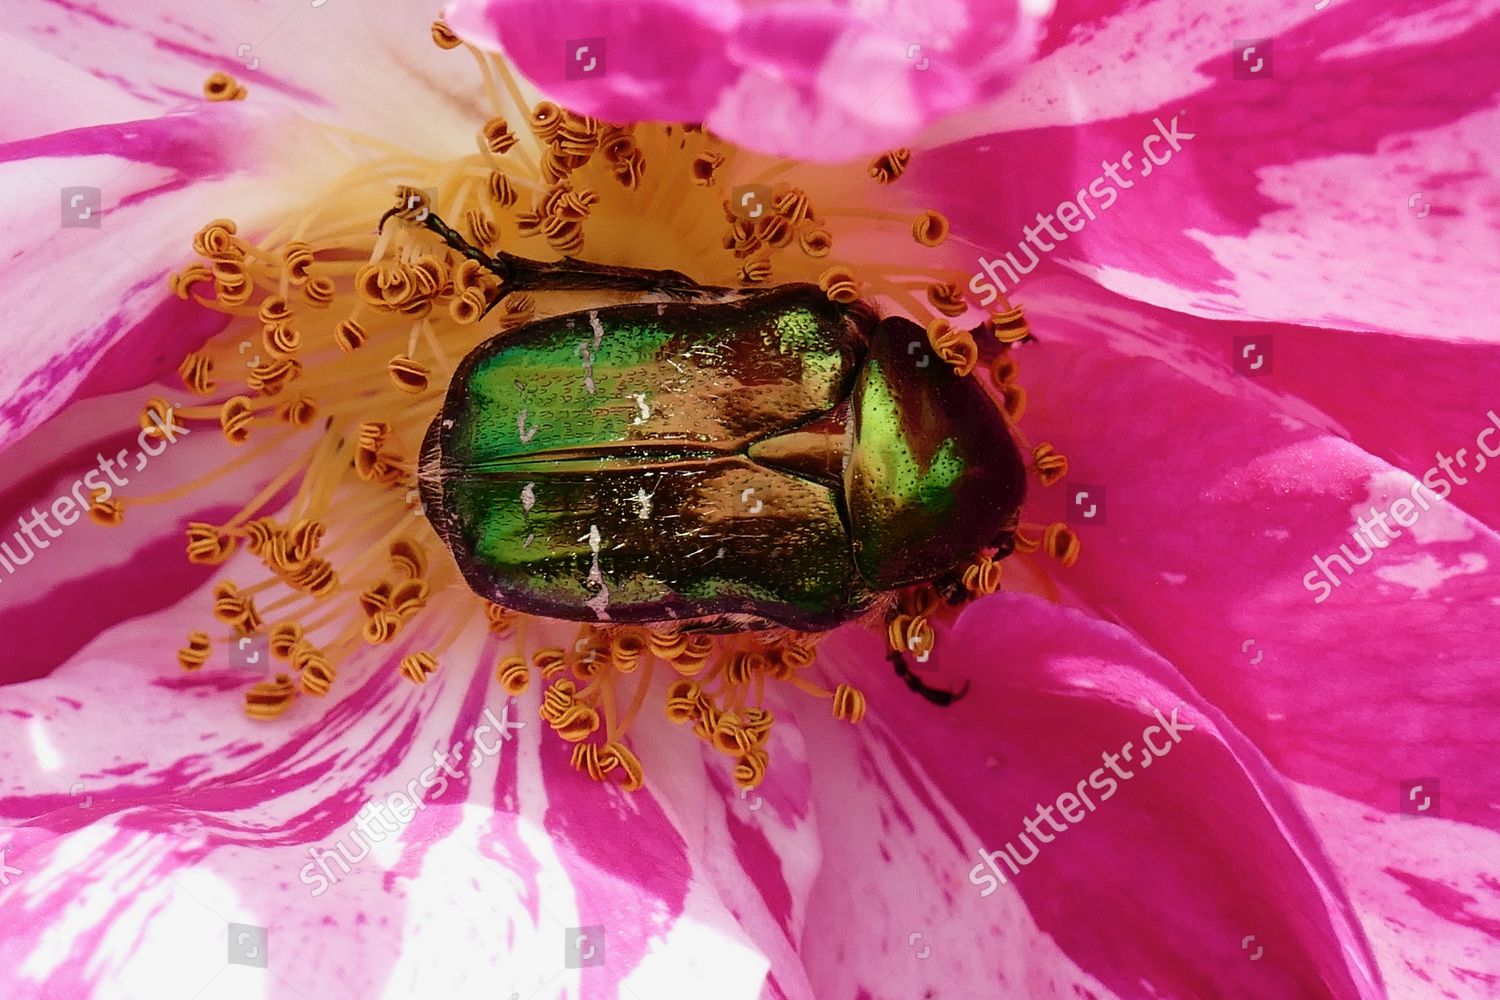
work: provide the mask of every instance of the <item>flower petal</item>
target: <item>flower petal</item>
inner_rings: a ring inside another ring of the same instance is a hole
[[[1431,415],[1401,403],[1399,384],[1377,377],[1366,387],[1330,388],[1328,371],[1400,364],[1402,343],[1391,338],[1354,350],[1358,337],[1309,333],[1305,358],[1295,331],[1276,339],[1293,386],[1314,402],[1286,393],[1274,376],[1244,377],[1229,370],[1227,349],[1244,324],[1215,324],[1132,305],[1079,279],[1044,280],[1033,289],[1031,316],[1043,343],[1018,355],[1030,401],[1022,429],[1052,442],[1071,459],[1066,487],[1034,496],[1032,518],[1063,519],[1067,498],[1082,489],[1104,499],[1102,521],[1077,523],[1084,554],[1062,577],[1078,599],[1126,625],[1167,655],[1199,690],[1254,740],[1284,775],[1388,813],[1401,809],[1401,782],[1435,775],[1451,782],[1442,815],[1496,830],[1500,777],[1485,764],[1496,752],[1492,642],[1500,617],[1485,570],[1500,562],[1500,535],[1470,510],[1497,511],[1483,480],[1497,473],[1482,449],[1496,437],[1484,395],[1500,373],[1496,349],[1417,346],[1415,376],[1430,373],[1454,386]]]
[[[899,979],[889,995],[921,996],[921,986],[956,995],[1032,995],[1050,970],[1045,964],[1023,979],[1007,976],[1008,950],[987,949],[978,967],[909,971],[900,964],[849,960],[867,950],[900,948],[909,931],[921,932],[953,962],[985,934],[1019,893],[1038,929],[1113,995],[1181,997],[1215,995],[1380,997],[1373,957],[1334,869],[1314,833],[1279,778],[1253,745],[1168,665],[1118,628],[1026,595],[1003,594],[976,602],[940,640],[924,679],[941,687],[972,681],[969,695],[944,710],[911,695],[883,665],[883,638],[856,631],[838,632],[826,657],[869,693],[871,711],[857,731],[866,738],[849,771],[827,764],[818,724],[805,722],[809,743],[818,745],[815,802],[829,850],[809,917],[833,935],[819,950],[842,958],[823,970],[817,995],[856,995]],[[928,884],[894,874],[913,853],[935,869]],[[876,814],[846,804],[851,786],[866,789],[884,804]],[[980,851],[1004,852],[1008,843],[1019,853],[1013,867],[998,855],[991,870]],[[860,898],[858,922],[847,917],[851,894]]]
[[[210,219],[231,215],[251,229],[303,206],[331,182],[333,172],[350,164],[349,156],[286,116],[261,113],[236,103],[135,122],[77,129],[0,145],[0,178],[6,206],[0,236],[11,249],[0,305],[7,317],[0,343],[7,362],[0,376],[0,448],[18,439],[74,394],[114,344],[126,340],[129,347],[111,357],[111,370],[97,388],[143,383],[168,371],[219,322],[195,304],[172,302],[166,276],[191,258],[191,234]]]
[[[985,295],[984,260],[1003,262],[1008,251],[1024,269],[1036,256],[1083,273],[1130,297],[1184,312],[1461,340],[1494,339],[1488,301],[1500,270],[1500,148],[1499,67],[1491,55],[1500,40],[1495,4],[1400,2],[1371,18],[1365,4],[1283,5],[1276,11],[1209,11],[1183,0],[1157,0],[1118,11],[1081,7],[1052,28],[1052,50],[998,104],[945,131],[953,143],[915,156],[908,177],[976,248],[974,293]],[[1258,39],[1270,69],[1256,79],[1236,79],[1234,39]],[[1036,280],[993,268],[1006,289]],[[994,164],[992,183],[975,178],[976,163]],[[982,129],[982,138],[964,138],[963,128]],[[1025,226],[1038,235],[1027,247]]]
[[[930,121],[1002,91],[1030,55],[1035,41],[1035,13],[1014,2],[954,1],[937,6],[901,2],[871,13],[831,2],[783,2],[743,5],[735,0],[659,0],[623,5],[601,0],[459,0],[447,13],[454,30],[479,45],[502,50],[540,88],[578,111],[613,121],[656,120],[702,122],[719,135],[755,149],[806,160],[833,161],[873,153],[911,141]]]
[[[204,81],[213,72],[228,72],[247,88],[249,102],[376,137],[443,155],[470,150],[476,123],[488,117],[466,87],[453,87],[449,77],[472,70],[462,55],[439,50],[430,40],[430,25],[438,7],[390,0],[366,0],[360,3],[297,3],[272,11],[255,4],[223,6],[205,17],[203,7],[188,0],[156,0],[107,12],[78,2],[37,4],[15,9],[4,28],[17,42],[53,56],[134,99],[137,109],[114,111],[121,99],[101,103],[89,123],[127,120],[201,101]]]

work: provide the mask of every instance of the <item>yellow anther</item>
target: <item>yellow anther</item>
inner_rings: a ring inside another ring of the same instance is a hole
[[[846,304],[854,302],[859,298],[860,290],[859,284],[852,270],[842,265],[837,265],[826,270],[819,276],[818,285],[832,301]]]
[[[420,545],[410,539],[399,539],[391,544],[389,551],[389,560],[393,567],[411,579],[425,577],[427,569],[427,562],[424,551]]]
[[[283,270],[290,284],[294,286],[301,286],[310,279],[310,267],[315,261],[315,256],[311,246],[304,242],[295,241],[287,244],[282,250]]]
[[[464,214],[465,227],[470,234],[471,242],[481,248],[487,248],[493,245],[499,239],[499,232],[496,225],[487,214],[478,209],[472,209]],[[424,284],[423,291],[431,295]]]
[[[757,747],[746,752],[737,762],[733,772],[733,778],[737,786],[744,789],[754,789],[764,780],[768,764],[768,754],[764,749]]]
[[[213,394],[217,384],[212,377],[213,373],[213,363],[208,357],[198,351],[187,355],[179,367],[178,372],[186,388],[198,395],[208,396]]]
[[[561,738],[570,742],[580,742],[599,729],[600,721],[598,713],[589,706],[575,701],[552,721],[552,726]]]
[[[621,673],[630,673],[639,667],[643,657],[650,647],[648,634],[643,628],[627,627],[619,630],[611,638],[609,649],[610,661],[615,670]]]
[[[831,252],[832,244],[832,235],[820,227],[803,231],[798,237],[799,246],[808,257],[821,258],[825,257]]]
[[[272,627],[269,636],[269,649],[272,655],[280,659],[290,660],[294,651],[304,638],[303,628],[295,622],[281,622]]]
[[[612,758],[623,776],[621,787],[626,791],[635,791],[643,786],[643,769],[638,759],[627,747],[616,741],[611,741],[605,745],[603,752]]]
[[[503,117],[495,117],[486,122],[483,126],[480,134],[486,147],[492,152],[498,155],[503,155],[516,145],[519,138],[511,132],[507,122]]]
[[[666,693],[665,714],[670,721],[681,723],[696,720],[698,713],[698,702],[702,695],[701,688],[692,680],[680,679],[669,685]]]
[[[935,283],[928,286],[926,294],[928,301],[934,309],[948,317],[956,317],[967,311],[968,307],[958,286],[952,283]]]
[[[840,684],[835,689],[832,700],[832,710],[835,718],[857,724],[862,718],[865,712],[866,704],[865,696],[857,689],[847,684]]]
[[[190,522],[186,531],[188,541],[186,550],[189,561],[194,564],[211,565],[222,563],[233,554],[237,546],[237,540],[223,529],[205,522]]]
[[[431,653],[424,651],[418,651],[402,658],[399,668],[401,675],[414,683],[421,684],[425,683],[427,679],[438,668],[438,661]]]
[[[299,674],[300,686],[303,693],[316,697],[323,697],[329,692],[337,675],[334,666],[319,654],[310,654]]]
[[[247,93],[245,87],[238,83],[233,76],[222,72],[214,72],[208,77],[203,86],[204,96],[211,101],[224,101],[244,99]]]
[[[714,728],[710,742],[720,751],[733,756],[743,754],[755,745],[755,741],[751,735],[743,729],[737,716],[732,712],[724,712],[719,718]]]
[[[509,208],[517,201],[517,193],[513,184],[507,175],[499,171],[490,171],[487,187],[491,199],[501,208]]]
[[[911,153],[909,149],[899,147],[884,154],[873,162],[869,169],[869,175],[882,184],[892,183],[904,173],[911,159]]]
[[[195,252],[204,257],[214,260],[243,257],[241,242],[237,237],[237,225],[232,219],[218,218],[204,225],[194,236],[192,245]]]
[[[333,301],[337,292],[337,286],[333,279],[325,275],[321,275],[309,278],[303,286],[303,295],[306,302],[317,308],[327,308]]]
[[[995,313],[984,324],[1000,342],[1007,344],[1015,343],[1031,338],[1030,329],[1021,306],[1015,306],[1006,310]]]
[[[347,318],[336,325],[333,338],[341,350],[347,353],[353,352],[363,345],[368,339],[368,334],[364,326],[352,318]]]
[[[211,649],[211,641],[209,635],[201,631],[194,631],[189,633],[187,646],[178,650],[177,657],[179,664],[184,670],[195,671],[203,666]]]
[[[390,360],[387,367],[392,383],[401,391],[415,395],[420,394],[428,388],[430,371],[428,367],[404,355],[398,355]]]
[[[252,598],[241,595],[233,583],[223,582],[215,587],[213,615],[216,619],[247,634],[258,631],[262,624],[262,620],[256,609]]]
[[[554,676],[567,668],[568,662],[566,654],[562,649],[554,647],[547,647],[536,651],[533,655],[532,663],[544,679],[551,680]]]
[[[570,758],[572,766],[576,769],[585,773],[595,781],[604,781],[607,773],[618,765],[617,758],[612,754],[603,753],[600,746],[590,743],[579,743],[574,749]]]
[[[273,358],[264,360],[252,368],[246,378],[246,384],[252,390],[263,395],[270,396],[278,394],[286,384],[301,376],[302,366],[298,361],[288,358]]]
[[[978,348],[971,334],[967,331],[953,328],[945,319],[934,319],[928,325],[926,330],[929,342],[941,359],[953,367],[955,374],[966,377],[972,372],[978,360]]]
[[[550,723],[555,723],[562,715],[574,705],[576,698],[576,686],[572,680],[562,679],[553,683],[544,690],[541,704],[539,708],[539,716]]]
[[[278,419],[295,427],[305,428],[311,425],[317,416],[317,407],[315,402],[311,397],[304,395],[300,395],[278,405],[275,412]]]
[[[366,642],[372,645],[382,644],[392,641],[400,631],[403,621],[401,616],[390,610],[381,610],[374,613],[366,622],[362,630],[362,635]]]
[[[671,661],[681,654],[688,644],[688,636],[683,634],[677,625],[653,625],[648,628],[648,638],[653,654],[662,659]]]
[[[737,278],[742,282],[750,284],[762,284],[769,281],[772,273],[771,263],[768,257],[764,257],[748,262],[742,266]]]
[[[949,222],[943,214],[932,210],[926,210],[914,219],[911,229],[914,240],[924,247],[937,247],[945,241],[950,231]]]
[[[690,175],[693,183],[699,186],[713,186],[716,182],[716,174],[725,161],[723,156],[711,151],[705,151],[697,156],[693,161],[690,167]]]
[[[795,226],[814,219],[814,216],[807,193],[799,188],[792,187],[778,194],[773,201],[773,208],[776,214]]]
[[[288,357],[300,349],[302,341],[301,333],[285,323],[269,323],[264,326],[262,332],[262,342],[267,352],[278,358]]]
[[[91,500],[89,508],[89,517],[96,523],[102,526],[116,526],[123,520],[124,507],[120,499],[106,498],[107,488],[97,488],[90,491]]]
[[[186,266],[182,271],[169,274],[169,289],[180,299],[187,300],[190,296],[195,285],[208,281],[212,281],[213,277],[212,271],[206,266],[200,263],[195,262]]]
[[[439,47],[446,50],[456,48],[462,43],[443,18],[439,17],[432,22],[430,31],[433,42]]]
[[[263,720],[274,719],[282,714],[295,698],[295,689],[289,674],[278,674],[273,679],[257,683],[245,694],[246,712],[252,718]]]
[[[1002,576],[1002,564],[987,556],[982,556],[965,568],[962,581],[966,589],[975,596],[986,596],[998,590]]]
[[[529,685],[530,677],[529,669],[525,659],[520,656],[513,655],[502,659],[497,666],[496,675],[497,681],[508,694],[516,696],[524,692]]]
[[[492,602],[486,602],[484,610],[489,624],[489,631],[498,636],[504,637],[511,634],[519,617],[519,613]]]
[[[1068,472],[1068,461],[1066,456],[1056,451],[1053,445],[1045,442],[1036,446],[1033,452],[1033,469],[1044,486],[1050,486],[1064,478]]]
[[[1064,567],[1072,567],[1077,561],[1081,548],[1081,542],[1076,533],[1063,523],[1058,522],[1047,526],[1042,538],[1042,547],[1048,555],[1055,559]]]
[[[425,580],[414,579],[401,582],[394,587],[390,596],[390,606],[392,611],[404,618],[408,618],[426,605],[429,594],[429,588]]]
[[[225,401],[221,406],[219,419],[224,436],[231,444],[243,444],[248,438],[253,417],[248,396],[234,396]]]
[[[887,640],[891,649],[904,653],[910,653],[924,658],[934,647],[936,634],[929,620],[923,615],[913,615],[899,614],[890,619],[887,626]]]

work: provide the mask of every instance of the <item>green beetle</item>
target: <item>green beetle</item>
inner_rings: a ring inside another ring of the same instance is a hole
[[[808,283],[742,291],[698,285],[678,272],[614,267],[567,259],[547,264],[504,253],[489,257],[416,202],[391,212],[419,222],[502,279],[489,305],[510,291],[566,289],[648,293],[648,300],[538,319],[487,340],[462,359],[422,447],[418,485],[426,515],[475,593],[507,608],[546,617],[610,624],[674,623],[718,632],[780,627],[824,631],[864,614],[905,587],[952,577],[983,550],[1008,550],[1025,487],[1025,466],[987,388],[932,356],[924,330],[904,317],[881,317],[862,300],[840,305]],[[954,696],[922,685],[897,654],[893,659],[909,686],[942,704]]]

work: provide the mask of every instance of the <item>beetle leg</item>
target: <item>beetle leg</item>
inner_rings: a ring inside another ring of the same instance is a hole
[[[969,689],[969,683],[966,679],[962,688],[955,692],[929,687],[922,679],[912,672],[903,654],[892,649],[888,654],[898,676],[904,680],[910,690],[922,696],[934,704],[943,707],[950,705],[964,696]]]
[[[486,306],[486,313],[505,295],[513,292],[587,290],[649,293],[689,301],[718,302],[737,297],[737,290],[723,287],[702,285],[678,271],[605,265],[568,257],[555,261],[539,261],[502,251],[492,256],[470,243],[433,212],[427,211],[420,223],[442,238],[447,245],[468,259],[475,261],[500,278],[500,286]]]

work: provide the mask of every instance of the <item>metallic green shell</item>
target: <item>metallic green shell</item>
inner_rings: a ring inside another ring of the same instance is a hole
[[[866,304],[836,305],[814,286],[787,285],[724,304],[665,303],[613,306],[541,320],[488,340],[462,361],[424,445],[420,478],[426,512],[474,591],[507,607],[551,617],[616,622],[715,620],[721,627],[767,621],[802,629],[830,628],[868,609],[877,591],[952,568],[995,539],[1019,504],[1019,458],[1001,421],[975,380],[955,378],[940,361],[919,369],[905,347],[916,327],[905,320],[879,323]],[[1012,466],[1003,476],[986,470],[991,460]],[[992,492],[970,497],[974,483]]]

